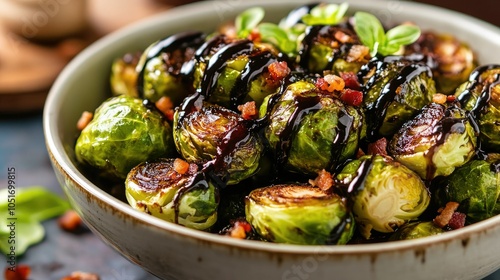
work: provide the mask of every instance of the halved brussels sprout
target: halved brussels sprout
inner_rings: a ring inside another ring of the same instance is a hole
[[[111,69],[110,81],[111,91],[113,95],[126,95],[134,97],[138,97],[137,88],[137,76],[136,67],[141,55],[140,51],[135,53],[127,53],[121,57],[114,59]]]
[[[500,65],[491,64],[478,67],[470,76],[468,81],[458,88],[455,95],[465,110],[470,111],[475,118],[480,132],[479,137],[481,148],[488,152],[493,152],[500,153]]]
[[[367,130],[369,139],[374,140],[381,136],[388,137],[392,136],[404,123],[414,117],[419,111],[423,107],[432,101],[432,98],[436,91],[431,69],[427,66],[421,63],[414,62],[403,57],[397,56],[390,56],[382,59],[383,60],[375,59],[363,66],[358,76],[363,85],[364,93],[363,105],[366,112],[368,128]]]
[[[192,88],[187,82],[181,72],[183,66],[193,58],[196,49],[203,44],[205,37],[204,33],[196,32],[186,32],[169,36],[150,45],[143,53],[136,69],[138,73],[137,84],[137,90],[141,98],[148,99],[154,102],[158,101],[161,97],[165,96],[169,98],[175,106],[179,105],[184,98],[192,92]]]
[[[76,142],[75,151],[76,158],[79,163],[89,165],[97,169],[99,173],[112,179],[124,179],[127,175],[131,168],[144,161],[171,155],[174,151],[174,145],[172,137],[172,128],[159,112],[144,105],[142,100],[128,96],[117,96],[104,101],[96,110],[92,121],[83,129]]]
[[[390,233],[410,221],[415,220],[426,210],[430,202],[430,195],[424,183],[418,175],[403,165],[390,158],[379,155],[370,156],[366,155],[348,163],[336,177],[340,185],[344,187],[352,201],[352,210],[361,235],[369,240],[372,230],[383,233]]]
[[[343,72],[350,72],[357,73],[363,65],[367,63],[371,58],[369,48],[361,43],[352,26],[347,23],[333,25],[315,25],[307,27],[302,43],[300,53],[300,66],[305,70],[314,73],[322,74],[326,71],[335,74],[339,74]]]
[[[475,54],[469,46],[462,42],[452,35],[448,34],[439,34],[432,32],[423,32],[418,40],[414,43],[406,47],[405,51],[406,55],[415,54],[422,54],[432,59],[428,65],[432,67],[433,75],[436,82],[436,87],[438,92],[446,94],[452,94],[458,86],[467,80],[467,78],[477,65]]]
[[[333,193],[328,193],[309,185],[293,184],[282,184],[252,190],[245,200],[246,218],[259,235],[269,241],[280,243],[315,245],[332,244],[345,244],[352,238],[354,230],[354,223],[343,198]]]
[[[223,172],[229,175],[227,184],[232,185],[250,177],[256,173],[259,169],[259,163],[264,149],[263,144],[257,133],[249,128],[250,123],[246,122],[241,116],[230,110],[220,106],[205,103],[200,109],[193,112],[186,112],[182,110],[182,107],[177,109],[174,116],[174,141],[178,151],[184,159],[190,162],[203,163],[213,161],[217,172]]]
[[[126,199],[133,208],[150,214],[166,221],[179,224],[193,229],[206,230],[217,222],[218,190],[215,186],[204,174],[197,170],[197,165],[192,165],[186,168],[179,168],[175,166],[178,159],[170,158],[164,158],[153,161],[142,163],[133,168],[127,176],[125,183]]]
[[[446,231],[435,225],[434,221],[418,221],[416,222],[412,222],[404,225],[400,228],[393,234],[389,238],[390,241],[404,240],[408,240],[426,237],[441,234]]]
[[[346,105],[332,93],[326,93],[316,88],[315,84],[305,80],[301,80],[289,85],[272,108],[266,108],[270,110],[269,119],[269,124],[265,129],[265,135],[276,158],[277,164],[281,168],[303,174],[309,174],[314,175],[323,169],[330,171],[334,170],[345,161],[353,156],[357,152],[360,139],[365,133],[365,128],[361,111],[353,106]]]
[[[467,215],[467,220],[472,223],[480,221],[496,215],[500,214],[500,171],[498,168],[498,163],[491,164],[483,160],[473,160],[468,163],[458,168],[449,176],[433,182],[433,187],[435,188],[434,197],[437,205],[441,206],[445,206],[447,202],[456,202],[460,204],[459,211]]]
[[[389,154],[397,160],[420,175],[425,180],[429,181],[438,176],[447,176],[453,172],[455,168],[463,165],[473,158],[476,152],[477,142],[476,132],[466,112],[455,104],[440,104],[432,103],[425,106],[415,118],[405,123],[398,132],[391,140],[388,147]]]
[[[185,71],[192,72],[194,79],[194,87],[202,92],[208,102],[216,104],[235,110],[237,106],[250,101],[255,101],[259,107],[265,97],[276,92],[281,85],[282,79],[287,76],[290,71],[285,62],[279,62],[276,52],[267,46],[256,44],[249,40],[234,40],[221,35],[212,38],[197,50],[194,63],[190,71],[187,66]]]

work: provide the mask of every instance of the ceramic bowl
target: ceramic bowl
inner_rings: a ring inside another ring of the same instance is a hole
[[[89,47],[74,59],[61,74],[50,91],[44,111],[44,129],[48,151],[59,181],[71,203],[89,227],[107,243],[133,262],[163,279],[237,279],[241,280],[270,279],[440,279],[479,279],[500,268],[500,215],[467,227],[440,235],[416,240],[360,245],[334,246],[298,246],[234,239],[194,230],[163,221],[133,209],[128,205],[98,186],[96,182],[84,176],[75,164],[73,148],[77,134],[75,125],[83,110],[92,111],[107,97],[109,70],[113,59],[129,51],[140,50],[156,40],[180,31],[193,30],[211,31],[217,26],[232,19],[240,12],[248,7],[257,5],[266,8],[268,20],[278,20],[293,8],[306,2],[296,0],[284,2],[258,1],[219,0],[214,2],[206,1],[176,8],[107,36]],[[376,14],[384,22],[414,21],[424,29],[431,29],[441,32],[449,32],[472,45],[482,63],[500,63],[500,30],[496,27],[467,16],[439,8],[404,1],[350,1],[350,11],[363,10]]]

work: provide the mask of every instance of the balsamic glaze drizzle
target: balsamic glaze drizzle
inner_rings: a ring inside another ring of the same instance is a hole
[[[431,181],[434,177],[437,168],[433,161],[433,156],[437,151],[444,143],[449,136],[454,133],[462,134],[466,132],[466,125],[468,118],[466,117],[462,118],[458,118],[453,115],[453,111],[461,109],[452,105],[445,109],[443,118],[438,122],[434,128],[434,133],[437,133],[436,140],[433,146],[428,149],[424,154],[424,156],[427,162],[426,179],[427,181]]]
[[[491,92],[493,87],[500,83],[500,73],[494,74],[493,78],[494,82],[483,84],[484,82],[481,77],[482,74],[488,71],[495,69],[500,69],[500,65],[491,64],[487,65],[484,65],[477,68],[470,74],[467,88],[458,96],[458,100],[464,107],[473,96],[473,92],[481,86],[483,86],[482,90],[475,103],[472,110],[470,111],[472,115],[476,118],[480,116],[481,112],[485,109],[489,102],[491,98]]]
[[[368,140],[375,140],[379,137],[378,132],[382,125],[386,115],[389,105],[394,101],[397,96],[399,91],[402,90],[404,85],[411,82],[416,77],[423,73],[427,73],[428,77],[432,77],[432,69],[426,64],[420,63],[416,63],[415,60],[409,59],[406,65],[402,67],[399,73],[387,83],[384,86],[375,102],[371,106],[367,106],[366,113],[368,118],[374,120],[380,120],[373,122],[368,122],[367,136]],[[401,57],[393,56],[389,56],[380,61],[377,57],[367,64],[363,66],[358,74],[358,78],[361,80],[372,71],[374,71],[374,73],[368,80],[363,87],[365,94],[371,90],[372,88],[380,78],[381,74],[393,63],[400,63],[395,61],[402,58]],[[399,94],[405,94],[400,92]]]
[[[162,40],[158,41],[155,45],[151,46],[146,54],[146,57],[144,63],[138,73],[136,86],[139,96],[144,96],[144,73],[146,68],[149,61],[154,58],[165,52],[171,52],[177,49],[196,48],[202,44],[205,39],[205,35],[201,32],[185,32],[172,35]]]
[[[299,65],[303,69],[309,69],[308,64],[310,60],[311,50],[314,43],[318,37],[331,37],[330,33],[332,29],[338,29],[346,31],[350,30],[348,23],[341,23],[334,26],[328,25],[318,25],[308,26],[305,32],[305,36],[301,43],[301,49],[299,53],[300,57]],[[350,50],[354,44],[350,43],[342,43],[339,49],[332,49],[332,57],[330,57],[327,65],[325,70],[332,69],[335,61],[342,57],[346,57]]]

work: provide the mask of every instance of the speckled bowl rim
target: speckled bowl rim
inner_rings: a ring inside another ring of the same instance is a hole
[[[500,226],[500,215],[491,218],[458,230],[435,236],[420,239],[392,242],[338,246],[308,246],[281,244],[226,238],[210,233],[195,230],[164,221],[152,216],[135,210],[125,203],[105,192],[83,176],[66,153],[57,126],[60,109],[63,105],[59,97],[72,74],[86,59],[117,40],[165,21],[164,17],[168,14],[170,20],[182,19],[188,16],[202,16],[211,1],[204,1],[177,7],[101,38],[83,51],[63,70],[55,82],[49,93],[44,107],[43,122],[46,144],[51,157],[70,179],[80,186],[94,198],[121,213],[129,219],[144,223],[161,230],[184,237],[237,248],[267,252],[307,255],[318,253],[319,249],[322,254],[335,255],[354,255],[377,254],[385,252],[423,249],[436,244],[447,243],[460,239],[463,243],[467,243],[470,237]],[[449,10],[418,3],[406,2],[400,2],[404,7],[410,9],[415,13],[425,13],[427,17],[444,16],[450,21],[465,21],[467,29],[479,29],[491,37],[500,39],[500,29],[483,21]],[[347,1],[356,7],[367,8],[374,7],[385,1]],[[256,5],[265,7],[269,5],[277,5],[264,0],[254,0],[238,4],[244,7]],[[309,2],[293,0],[286,2],[299,5]]]

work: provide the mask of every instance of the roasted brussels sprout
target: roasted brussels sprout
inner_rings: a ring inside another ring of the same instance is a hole
[[[82,131],[76,142],[75,151],[77,162],[95,167],[101,175],[117,179],[124,179],[132,167],[142,162],[156,158],[168,156],[174,152],[174,144],[172,138],[172,128],[159,112],[144,105],[142,100],[127,96],[117,96],[104,101],[96,110],[93,119]]]
[[[251,192],[245,200],[246,217],[256,232],[270,242],[314,245],[333,244],[345,244],[353,237],[354,223],[342,197],[332,193],[327,193],[318,188],[309,185],[291,184],[282,184],[257,189]]]
[[[137,76],[136,67],[141,55],[140,51],[135,53],[127,53],[121,57],[115,59],[112,64],[111,71],[110,81],[111,91],[113,95],[126,95],[134,97],[138,97],[136,85],[137,81]]]
[[[315,175],[322,169],[332,171],[357,152],[359,140],[366,133],[362,113],[357,107],[346,105],[332,93],[326,93],[316,88],[315,84],[306,80],[300,80],[289,85],[272,108],[266,108],[270,110],[269,119],[269,124],[265,129],[265,136],[277,161],[277,165],[287,170],[305,174]]]
[[[257,133],[249,128],[250,123],[246,122],[241,116],[230,110],[217,105],[206,104],[199,109],[193,112],[184,112],[182,106],[176,110],[174,117],[174,127],[173,132],[175,144],[179,153],[189,162],[204,163],[211,161],[215,162],[214,166],[218,172],[226,172],[229,176],[226,183],[230,185],[235,184],[255,174],[259,169],[259,163],[264,149],[263,144]],[[224,173],[220,176],[224,177]]]
[[[483,160],[473,160],[468,163],[458,168],[449,176],[441,179],[433,181],[433,187],[435,188],[434,199],[439,206],[444,206],[448,202],[456,202],[460,204],[459,211],[467,215],[467,221],[472,223],[480,221],[496,215],[500,214],[500,175],[499,162],[491,164]]]
[[[359,71],[362,66],[370,60],[369,48],[361,43],[351,25],[347,23],[332,25],[315,25],[307,27],[304,38],[301,43],[300,58],[300,66],[307,71],[314,73],[323,74],[324,70],[335,74],[339,74],[343,72],[351,72],[355,73]]]
[[[198,32],[186,32],[169,36],[164,39],[151,44],[143,53],[137,67],[138,74],[137,83],[137,90],[141,98],[149,99],[154,102],[158,101],[161,97],[165,96],[169,98],[175,106],[179,105],[184,98],[192,92],[192,88],[188,83],[188,79],[182,75],[181,71],[184,65],[192,59],[197,48],[202,45],[205,39],[205,34]]]
[[[130,205],[134,208],[170,222],[176,223],[191,228],[202,230],[207,230],[217,221],[218,194],[218,190],[214,184],[193,164],[190,165],[183,160],[170,158],[163,158],[153,161],[142,163],[134,167],[128,174],[125,183],[126,197]]]
[[[393,135],[401,126],[405,122],[409,120],[417,114],[420,109],[432,101],[432,98],[436,91],[431,69],[424,64],[415,62],[400,56],[390,56],[382,59],[375,59],[363,66],[358,76],[363,86],[363,90],[365,94],[363,101],[363,105],[366,111],[368,130],[367,128],[369,140],[376,140],[379,136],[389,137]]]
[[[477,65],[475,54],[470,47],[453,36],[449,34],[439,34],[432,32],[423,32],[418,40],[414,43],[406,47],[405,52],[407,55],[416,54],[422,54],[430,58],[429,65],[432,69],[437,91],[446,94],[452,94],[459,85],[466,81],[468,77]]]
[[[488,152],[500,153],[500,65],[491,64],[478,67],[470,76],[468,81],[458,88],[455,95],[465,110],[470,111],[475,118],[480,132],[479,137],[481,148]]]
[[[290,73],[286,63],[279,61],[274,51],[266,47],[258,45],[249,40],[234,40],[221,35],[213,37],[197,50],[194,63],[191,64],[191,70],[186,66],[186,73],[192,72],[194,79],[194,87],[204,95],[207,101],[234,110],[240,105],[246,102],[255,101],[259,107],[265,97],[276,92],[280,86],[282,79]]]
[[[408,240],[426,237],[428,236],[437,235],[445,232],[445,230],[437,226],[431,221],[419,221],[415,222],[411,222],[402,226],[402,227],[398,229],[395,233],[390,236],[389,240],[391,241],[404,240]]]
[[[391,140],[388,147],[389,154],[397,160],[420,175],[425,180],[429,181],[438,176],[446,176],[450,174],[458,167],[463,165],[473,158],[476,152],[477,142],[476,132],[465,110],[461,109],[457,104],[442,104],[432,103],[425,106],[415,118],[405,123],[398,132]]]
[[[361,234],[364,238],[369,239],[373,230],[383,233],[392,233],[399,227],[410,221],[415,220],[425,211],[430,203],[430,195],[424,183],[419,176],[405,166],[395,161],[391,158],[378,155],[370,156],[366,155],[348,163],[336,177],[340,184],[351,199],[352,209],[356,222]]]

